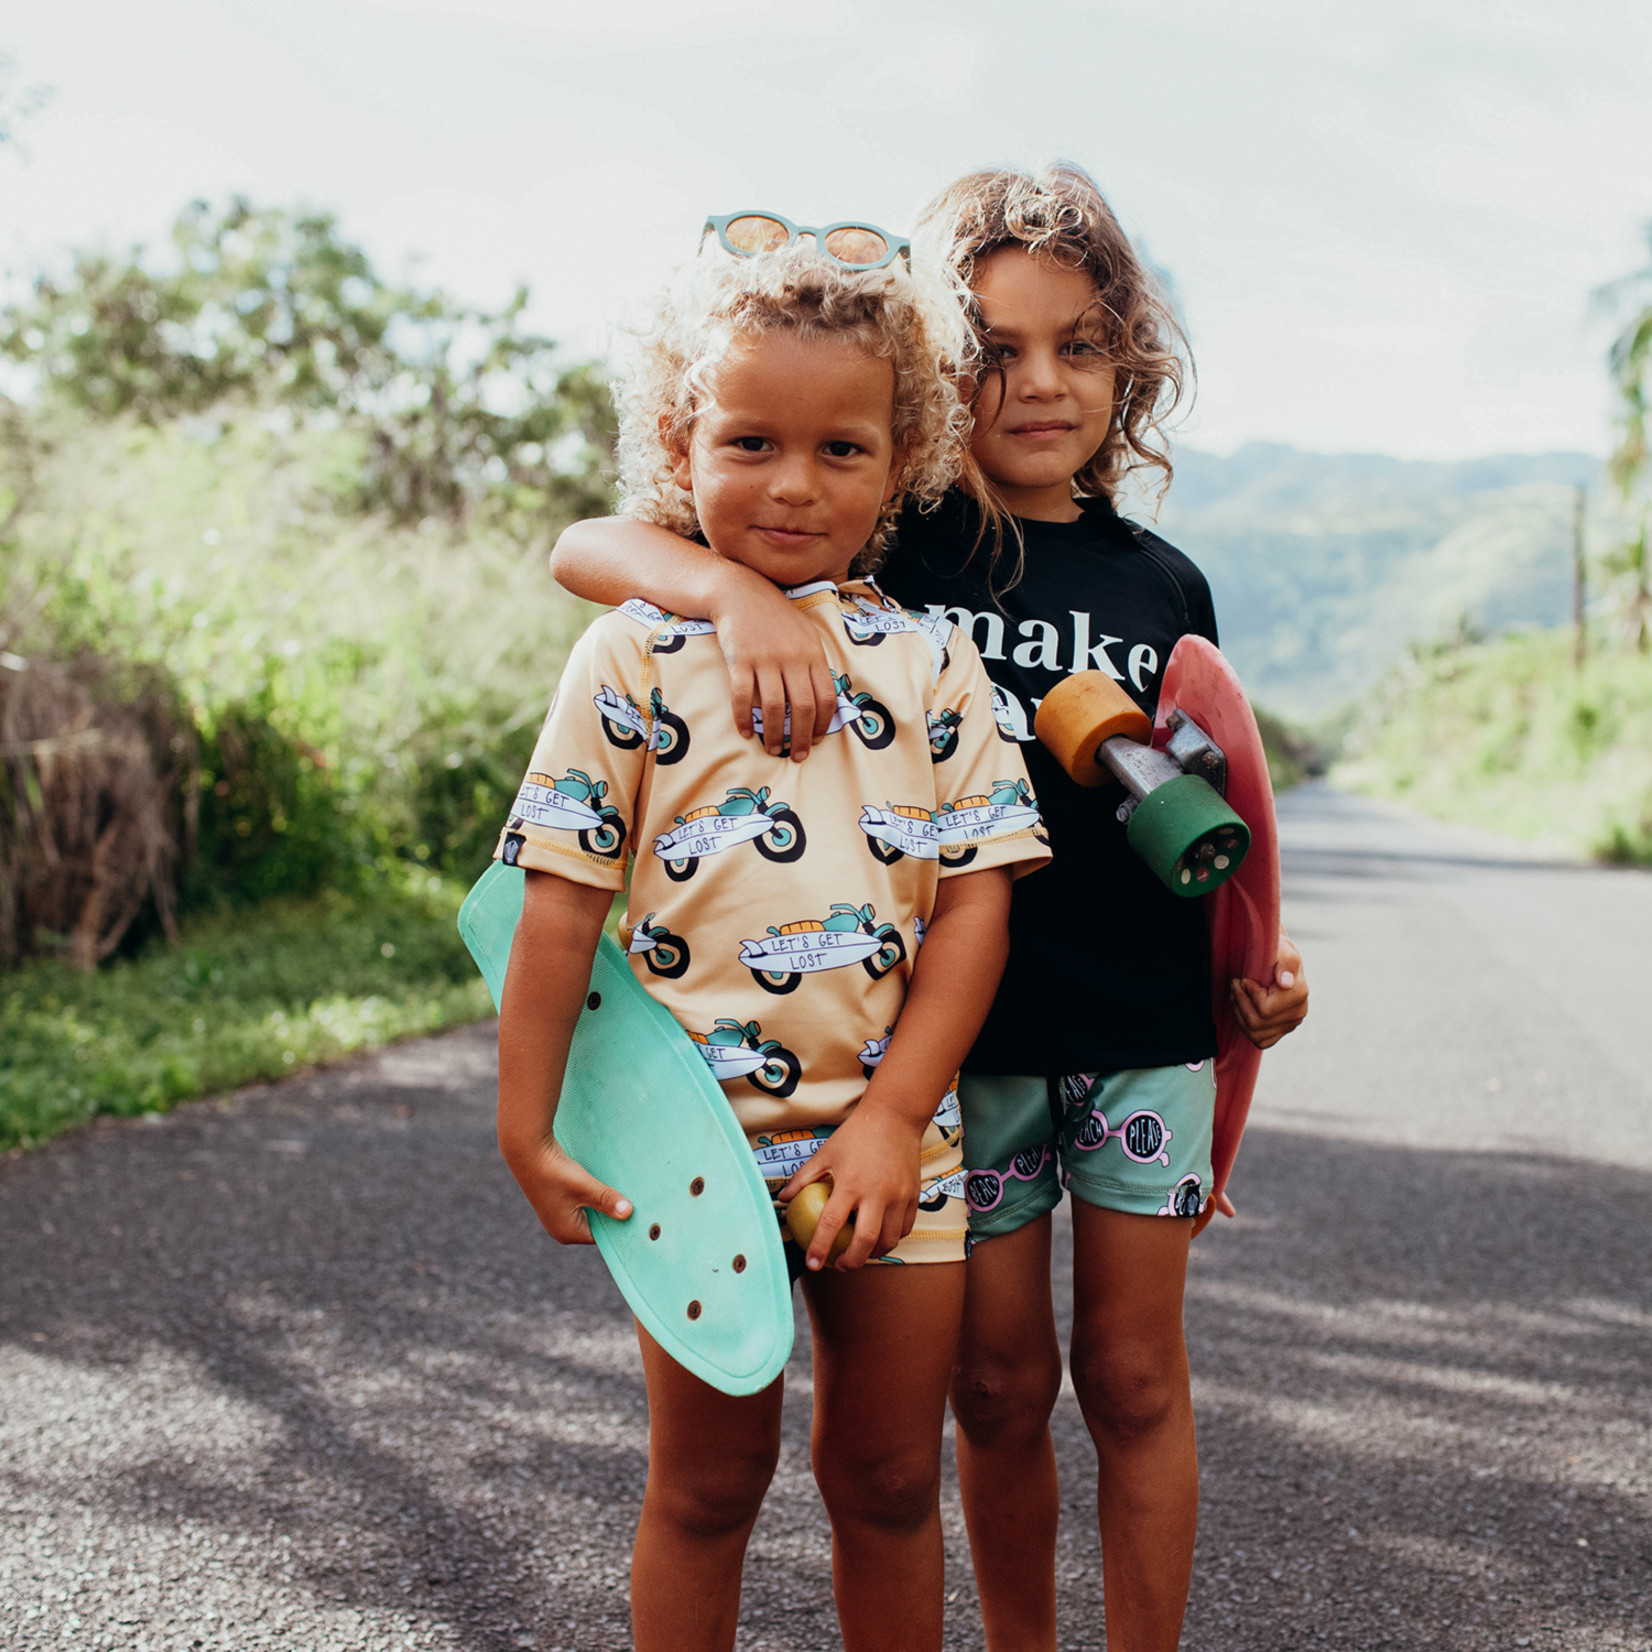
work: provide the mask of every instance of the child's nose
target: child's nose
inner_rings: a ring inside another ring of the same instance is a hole
[[[1026,349],[1016,363],[1015,392],[1021,396],[1039,398],[1059,393],[1061,386],[1058,361],[1054,352],[1049,350]]]
[[[775,498],[791,503],[800,503],[812,500],[818,490],[814,463],[802,455],[785,460],[777,466],[772,474],[772,491]]]

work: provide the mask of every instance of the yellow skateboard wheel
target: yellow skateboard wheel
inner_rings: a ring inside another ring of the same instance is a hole
[[[1043,698],[1035,718],[1035,735],[1077,784],[1094,788],[1114,778],[1096,755],[1104,741],[1118,735],[1145,745],[1152,741],[1152,720],[1134,703],[1114,679],[1099,671],[1086,671],[1068,677]]]

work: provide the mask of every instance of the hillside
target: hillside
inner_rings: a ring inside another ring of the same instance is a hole
[[[1570,612],[1570,543],[1574,486],[1599,483],[1600,461],[1580,453],[1499,456],[1460,463],[1433,463],[1367,455],[1321,455],[1273,444],[1252,444],[1224,457],[1179,448],[1174,482],[1156,525],[1205,569],[1215,595],[1225,647],[1257,700],[1293,719],[1314,722],[1371,689],[1405,655],[1407,643],[1453,634],[1466,616],[1470,630],[1496,635],[1514,624],[1559,624]]]
[[[1559,850],[1618,861],[1652,861],[1652,658],[1621,645],[1596,650],[1580,671],[1573,666],[1569,631],[1513,633],[1493,642],[1419,650],[1373,694],[1349,740],[1350,757],[1331,771],[1334,783],[1409,804],[1441,818],[1482,826]]]

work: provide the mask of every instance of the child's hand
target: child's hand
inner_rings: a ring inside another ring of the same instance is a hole
[[[752,709],[755,705],[762,713],[764,749],[772,756],[779,756],[785,741],[786,715],[790,709],[790,757],[801,762],[815,743],[824,737],[836,709],[836,690],[817,628],[768,582],[745,581],[726,593],[710,615],[728,667],[734,719],[743,738],[753,735]]]
[[[806,1267],[813,1271],[829,1265],[846,1271],[861,1267],[869,1258],[889,1253],[914,1226],[920,1189],[920,1151],[923,1129],[889,1111],[866,1108],[863,1103],[781,1190],[780,1199],[788,1201],[810,1183],[829,1176],[834,1187],[806,1253]],[[854,1236],[845,1252],[832,1264],[828,1260],[834,1238],[852,1213],[855,1218]]]
[[[594,1244],[587,1213],[591,1208],[620,1220],[628,1218],[633,1208],[630,1201],[598,1180],[568,1155],[554,1138],[516,1147],[502,1143],[505,1156],[515,1178],[547,1232],[560,1244]]]
[[[1272,985],[1264,985],[1243,978],[1230,982],[1230,995],[1235,1015],[1244,1033],[1260,1049],[1267,1049],[1300,1024],[1307,1014],[1308,990],[1299,950],[1281,930]]]

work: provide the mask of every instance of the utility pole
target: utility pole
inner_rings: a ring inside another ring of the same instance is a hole
[[[1575,670],[1581,670],[1586,658],[1587,648],[1586,617],[1586,570],[1585,561],[1586,487],[1580,483],[1574,491],[1572,558],[1573,661]]]

